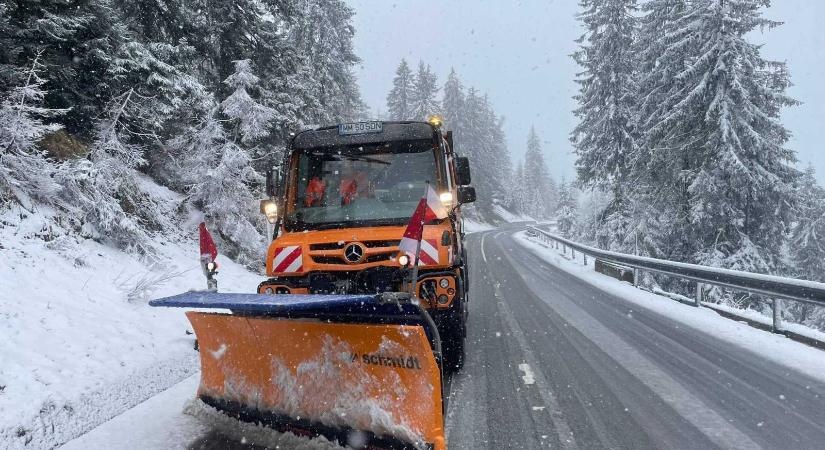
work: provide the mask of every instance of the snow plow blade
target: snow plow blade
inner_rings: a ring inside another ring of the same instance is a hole
[[[149,302],[153,306],[196,308],[186,314],[194,329],[200,349],[201,381],[197,395],[204,403],[240,420],[265,424],[278,431],[313,437],[320,436],[356,448],[414,448],[445,449],[441,369],[435,349],[439,347],[437,333],[416,304],[388,302],[388,296],[370,295],[271,295],[192,292]],[[230,310],[225,312],[205,312],[204,309]]]

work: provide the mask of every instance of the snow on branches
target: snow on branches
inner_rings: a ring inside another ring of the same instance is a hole
[[[65,111],[46,108],[42,106],[45,93],[43,86],[46,82],[38,75],[42,67],[38,54],[29,67],[19,77],[25,80],[23,85],[15,87],[3,95],[4,99],[0,103],[0,205],[13,200],[28,210],[32,209],[34,200],[50,203],[54,194],[59,188],[51,178],[55,170],[55,166],[36,145],[43,136],[60,128],[58,124],[45,124],[44,119],[57,116]]]
[[[232,120],[237,122],[237,133],[243,143],[248,144],[267,135],[272,120],[276,114],[273,109],[263,105],[255,100],[250,96],[249,91],[256,88],[260,80],[252,71],[250,60],[235,60],[235,72],[223,82],[234,90],[221,104],[221,108],[224,114]]]

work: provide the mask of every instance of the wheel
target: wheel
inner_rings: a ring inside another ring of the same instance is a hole
[[[444,367],[446,372],[450,373],[455,372],[462,368],[465,360],[465,343],[467,332],[467,323],[468,311],[464,287],[463,280],[459,279],[457,285],[459,289],[457,297],[454,301],[454,308],[445,315],[444,320],[439,328],[442,344],[442,352],[444,359]]]
[[[444,368],[446,373],[452,373],[460,370],[463,366],[465,358],[465,327],[462,325],[459,329],[453,328],[447,330],[441,335],[442,345],[442,352],[444,360]]]

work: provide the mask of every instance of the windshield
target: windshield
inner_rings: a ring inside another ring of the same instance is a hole
[[[428,183],[438,185],[438,171],[432,141],[423,141],[397,142],[368,146],[344,146],[305,151],[298,154],[296,182],[292,185],[294,192],[290,197],[293,201],[286,217],[287,227],[291,229],[307,229],[323,227],[385,225],[406,223],[425,191]]]

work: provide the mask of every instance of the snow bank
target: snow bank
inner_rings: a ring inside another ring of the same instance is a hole
[[[187,239],[159,242],[159,262],[150,267],[138,258],[88,240],[82,240],[67,234],[48,219],[48,213],[22,215],[17,210],[0,215],[0,326],[3,337],[0,343],[0,442],[11,448],[53,447],[74,438],[193,373],[197,368],[197,353],[192,349],[193,337],[186,334],[190,327],[181,310],[151,308],[145,303],[148,299],[204,287],[205,283],[197,261],[197,242]],[[221,267],[219,278],[222,291],[252,292],[262,278],[219,256]]]
[[[196,374],[178,383],[167,390],[61,447],[64,450],[80,450],[106,448],[112,450],[125,450],[135,448],[135,443],[140,443],[140,448],[172,450],[207,447],[218,448],[222,445],[233,448],[272,448],[316,450],[343,448],[321,437],[312,439],[288,433],[279,433],[267,427],[238,421],[193,398],[198,387],[200,374]]]
[[[676,321],[696,330],[697,333],[705,333],[735,345],[816,379],[825,381],[825,355],[822,351],[791,340],[781,335],[761,331],[746,324],[725,318],[710,309],[692,307],[636,288],[629,284],[598,273],[593,270],[593,258],[588,258],[588,266],[581,265],[581,257],[574,262],[556,251],[528,238],[525,231],[514,235],[517,242],[554,266],[604,291]]]

